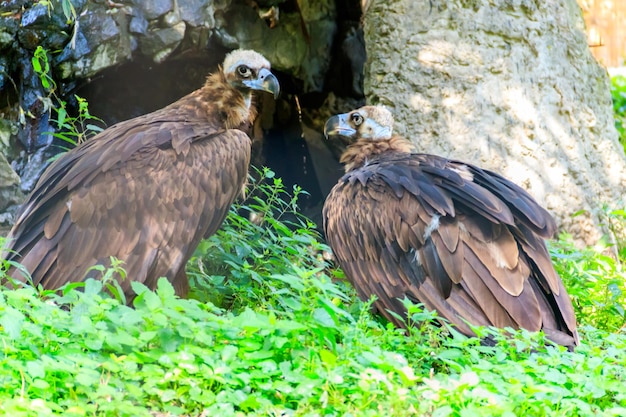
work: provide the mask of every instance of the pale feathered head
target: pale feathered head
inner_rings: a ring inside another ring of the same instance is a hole
[[[390,111],[382,106],[365,106],[356,110],[346,113],[333,116],[329,118],[325,125],[324,132],[327,138],[333,135],[338,135],[353,138],[360,138],[374,140],[387,140],[392,137],[394,120]]]
[[[278,80],[270,71],[271,67],[269,61],[260,54],[254,51],[238,49],[226,55],[222,66],[224,75],[229,83],[234,86],[241,89],[249,89],[269,92],[273,94],[275,98],[278,97],[280,90]]]

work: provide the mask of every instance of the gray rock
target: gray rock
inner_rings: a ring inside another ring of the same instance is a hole
[[[90,48],[93,49],[114,38],[119,37],[121,33],[116,22],[111,15],[104,10],[100,9],[97,9],[93,11],[89,11],[80,17],[79,19],[81,31],[84,35]]]
[[[40,148],[33,152],[26,161],[20,180],[20,190],[25,194],[27,194],[33,190],[39,178],[50,163],[50,156],[44,148]]]
[[[13,16],[8,16],[6,17],[0,17],[0,50],[11,47],[15,47],[14,42],[15,44],[16,37],[19,27],[19,21]]]
[[[148,26],[148,22],[142,14],[138,16],[133,16],[130,22],[129,31],[134,34],[145,35],[147,34]]]
[[[11,145],[10,138],[16,134],[18,130],[17,123],[4,119],[0,119],[0,154],[6,154],[10,148]]]
[[[141,53],[147,56],[151,56],[155,62],[161,62],[165,60],[184,38],[186,26],[184,22],[180,22],[174,26],[150,31],[150,36],[141,37],[139,41],[139,46]]]
[[[5,74],[9,73],[8,67],[9,69],[9,62],[8,58],[4,56],[0,56],[0,90],[2,90],[5,86],[5,84],[8,80]]]
[[[193,27],[203,26],[206,27],[211,28],[215,27],[215,21],[213,17],[215,10],[213,2],[205,1],[178,2],[177,4],[181,19],[185,21],[189,25]]]
[[[133,38],[129,34],[128,29],[131,18],[128,14],[120,10],[109,11],[103,8],[95,8],[83,14],[79,19],[79,30],[75,38],[75,45],[67,44],[63,52],[55,61],[59,67],[61,79],[84,78],[92,76],[105,69],[118,65],[131,59]]]
[[[41,45],[48,49],[61,49],[69,37],[64,31],[68,25],[66,19],[56,13],[50,13],[47,6],[37,2],[33,7],[25,9],[21,16],[20,24],[20,28],[17,33],[17,37],[22,47],[32,50]]]
[[[6,188],[21,184],[20,183],[20,177],[13,170],[4,155],[0,152],[0,188]]]
[[[156,19],[173,10],[174,6],[173,0],[133,0],[133,4],[138,8],[142,10],[144,15],[147,20],[152,20]]]
[[[27,9],[22,13],[21,24],[22,27],[26,27],[38,25],[49,25],[48,10],[48,6],[38,3],[33,6]]]

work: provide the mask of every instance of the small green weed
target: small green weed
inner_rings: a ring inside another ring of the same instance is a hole
[[[262,168],[250,176],[248,193],[250,197],[242,203],[234,204],[225,222],[215,235],[201,243],[188,268],[188,273],[195,289],[193,296],[199,299],[209,300],[219,306],[238,310],[252,303],[260,307],[271,310],[279,304],[286,310],[299,308],[311,295],[302,293],[303,283],[311,281],[324,293],[324,283],[328,282],[339,272],[330,268],[323,257],[331,251],[326,244],[321,243],[321,236],[311,221],[299,213],[297,203],[299,196],[305,192],[296,186],[289,192],[269,168]],[[346,302],[346,295],[341,292],[329,295],[328,303],[334,305]]]
[[[71,116],[68,112],[68,104],[57,95],[57,86],[52,76],[51,70],[48,57],[48,52],[39,45],[35,51],[32,60],[32,65],[34,70],[39,77],[43,87],[48,92],[48,96],[44,97],[39,97],[43,104],[45,109],[53,114],[52,122],[55,126],[56,130],[52,135],[66,142],[70,148],[79,144],[103,130],[103,129],[95,123],[103,123],[102,120],[90,114],[88,107],[88,102],[82,97],[75,95],[78,107],[78,116]]]
[[[579,324],[591,325],[598,328],[613,331],[620,329],[626,324],[626,275],[620,262],[609,254],[608,245],[600,243],[596,248],[576,249],[571,236],[563,235],[560,240],[552,245],[552,254],[557,271],[561,276],[573,302]]]
[[[605,208],[605,221],[610,234],[607,238],[598,242],[596,246],[578,249],[570,235],[566,234],[561,235],[558,241],[550,243],[551,254],[557,271],[562,278],[573,302],[577,317],[578,323],[610,331],[616,331],[623,328],[626,324],[626,272],[623,267],[626,259],[626,247],[623,242],[625,219],[624,210],[611,210]]]

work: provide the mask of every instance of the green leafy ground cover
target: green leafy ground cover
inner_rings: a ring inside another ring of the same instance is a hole
[[[557,265],[574,299],[581,327],[582,344],[573,354],[560,347],[545,347],[542,335],[518,332],[507,338],[491,328],[479,331],[492,334],[498,344],[489,347],[429,323],[433,316],[412,305],[409,312],[424,323],[406,335],[376,318],[324,258],[327,250],[311,222],[296,213],[298,189],[288,192],[270,170],[264,170],[261,181],[253,184],[247,204],[234,208],[221,232],[202,244],[188,268],[193,285],[193,299],[179,300],[164,279],[155,293],[138,284],[134,309],[107,295],[100,281],[87,281],[79,291],[68,287],[60,294],[28,288],[14,290],[0,289],[0,414],[10,416],[400,416],[626,416],[626,355],[624,273],[620,262],[604,254],[606,248],[575,249],[566,236],[551,248]],[[255,222],[248,220],[253,211]]]

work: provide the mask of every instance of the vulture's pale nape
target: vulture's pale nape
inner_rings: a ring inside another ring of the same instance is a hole
[[[161,110],[116,124],[57,159],[44,173],[18,213],[16,221],[8,237],[8,247],[3,257],[20,263],[29,271],[33,284],[48,289],[55,289],[68,282],[81,281],[89,277],[99,278],[99,273],[87,270],[98,263],[109,267],[112,256],[122,260],[128,278],[120,282],[129,302],[135,297],[129,281],[140,281],[153,290],[161,276],[171,281],[178,295],[185,296],[189,288],[184,267],[202,238],[208,237],[219,228],[247,178],[251,143],[247,134],[257,114],[252,90],[265,91],[277,96],[280,84],[270,70],[270,63],[261,55],[251,50],[237,50],[228,54],[216,72],[208,76],[202,87]],[[20,271],[11,268],[9,275],[20,281],[27,281]]]
[[[525,190],[496,173],[465,163],[427,154],[416,153],[408,139],[392,135],[393,121],[391,113],[383,107],[367,106],[355,111],[330,118],[325,127],[325,136],[344,135],[354,140],[341,157],[347,172],[329,194],[323,209],[324,230],[329,244],[346,275],[364,300],[376,295],[375,308],[398,327],[407,323],[397,319],[394,313],[406,316],[402,300],[406,298],[438,313],[466,335],[475,335],[467,324],[543,331],[548,339],[573,349],[579,341],[572,303],[551,261],[544,239],[552,237],[556,229],[554,219]]]

